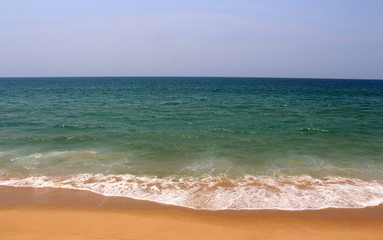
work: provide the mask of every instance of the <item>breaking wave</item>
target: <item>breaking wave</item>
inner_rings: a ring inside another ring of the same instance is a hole
[[[383,181],[368,181],[352,178],[331,177],[319,179],[308,176],[290,176],[282,177],[260,176],[246,176],[234,179],[222,177],[186,177],[174,176],[161,178],[154,176],[138,176],[127,174],[119,175],[85,174],[64,177],[32,176],[24,178],[9,178],[4,173],[0,175],[0,185],[19,187],[46,187],[85,190],[108,196],[115,196],[126,197],[203,210],[240,210],[265,209],[298,210],[332,208],[361,208],[369,206],[375,206],[383,203]]]

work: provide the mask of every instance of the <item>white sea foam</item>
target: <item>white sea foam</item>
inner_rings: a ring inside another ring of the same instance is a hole
[[[362,208],[368,206],[374,206],[383,203],[383,182],[375,181],[365,181],[358,179],[342,178],[338,177],[321,179],[317,179],[307,176],[291,177],[248,176],[235,179],[212,177],[195,178],[191,177],[171,177],[161,178],[157,177],[137,176],[127,174],[121,175],[81,174],[70,177],[59,177],[33,176],[25,178],[9,179],[0,176],[0,185],[23,187],[48,187],[86,190],[108,196],[121,196],[197,209],[216,210],[233,209],[237,210],[244,209],[272,209],[295,210],[331,208]]]
[[[97,153],[94,151],[52,151],[54,152],[49,152],[44,154],[40,153],[36,153],[29,155],[19,157],[15,157],[11,159],[12,163],[14,161],[23,160],[40,159],[58,157],[66,158],[83,157],[88,157],[88,158],[95,155]]]

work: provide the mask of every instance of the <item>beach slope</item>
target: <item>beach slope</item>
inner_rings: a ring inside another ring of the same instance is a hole
[[[105,197],[90,192],[54,189],[13,188],[1,187],[0,191],[2,198],[0,202],[0,240],[16,239],[77,239],[81,240],[90,239],[214,239],[301,239],[380,239],[383,235],[383,221],[382,206],[363,209],[333,209],[313,211],[218,211],[196,211],[133,200]]]

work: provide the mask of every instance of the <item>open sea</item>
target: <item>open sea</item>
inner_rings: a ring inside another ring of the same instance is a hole
[[[86,190],[109,196],[120,196],[199,209],[217,210],[230,209],[273,209],[294,210],[332,208],[359,208],[383,204],[383,81],[361,80],[248,78],[152,77],[97,77],[73,78],[0,78],[0,185],[30,187],[48,187]]]

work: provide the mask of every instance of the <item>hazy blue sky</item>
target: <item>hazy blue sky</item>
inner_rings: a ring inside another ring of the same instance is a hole
[[[280,0],[268,1],[246,0],[193,0],[187,1],[177,0],[143,0],[139,1],[121,0],[0,0],[0,77],[13,76],[232,76],[277,77],[324,77],[347,78],[376,78],[383,79],[383,0]]]

